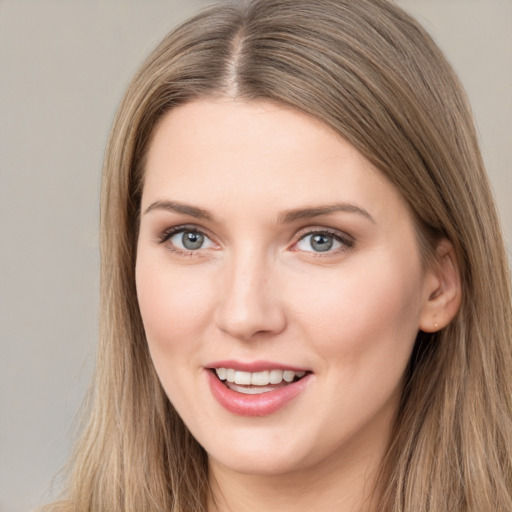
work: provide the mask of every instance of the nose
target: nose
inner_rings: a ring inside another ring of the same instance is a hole
[[[219,287],[219,298],[215,316],[217,327],[222,331],[237,339],[244,340],[260,339],[266,337],[270,337],[283,331],[286,326],[286,316],[282,302],[277,269],[269,262],[265,261],[265,257],[252,253],[246,253],[226,264],[221,276],[221,283]]]

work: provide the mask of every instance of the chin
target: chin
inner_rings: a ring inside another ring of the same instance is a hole
[[[269,477],[291,473],[303,468],[299,461],[295,460],[292,461],[287,457],[273,455],[263,456],[261,452],[256,456],[252,456],[248,454],[244,455],[239,453],[231,457],[222,457],[218,459],[208,455],[209,464],[222,466],[236,473],[254,476]]]
[[[281,475],[303,469],[316,463],[312,456],[312,450],[307,449],[308,444],[306,440],[290,442],[288,433],[288,442],[276,433],[254,433],[250,441],[242,438],[236,439],[236,436],[227,436],[224,443],[213,446],[204,446],[207,452],[210,465],[219,465],[237,473],[250,475],[269,476]]]

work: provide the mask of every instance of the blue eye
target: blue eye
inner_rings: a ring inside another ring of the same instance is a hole
[[[191,229],[181,228],[181,229],[174,231],[170,236],[166,237],[166,241],[168,240],[174,247],[180,251],[187,252],[208,248],[214,246],[213,242],[205,235],[199,231]]]
[[[340,237],[328,232],[313,232],[315,233],[310,233],[302,237],[296,245],[297,249],[301,251],[323,253],[340,249],[344,246],[350,246],[349,242],[344,240]]]

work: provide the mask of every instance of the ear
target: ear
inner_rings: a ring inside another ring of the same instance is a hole
[[[419,329],[425,332],[435,332],[447,326],[456,315],[460,307],[462,294],[459,268],[453,245],[447,239],[442,239],[438,244],[435,253],[435,260],[432,264],[425,277],[426,291],[426,299],[420,317]]]

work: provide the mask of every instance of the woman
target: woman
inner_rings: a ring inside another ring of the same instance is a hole
[[[105,160],[102,205],[102,320],[98,365],[87,424],[73,458],[66,498],[52,510],[175,511],[207,510],[486,511],[512,511],[511,298],[506,256],[467,101],[453,72],[429,36],[405,13],[385,0],[256,0],[245,6],[223,4],[202,13],[170,34],[148,59],[128,89],[115,122]]]

